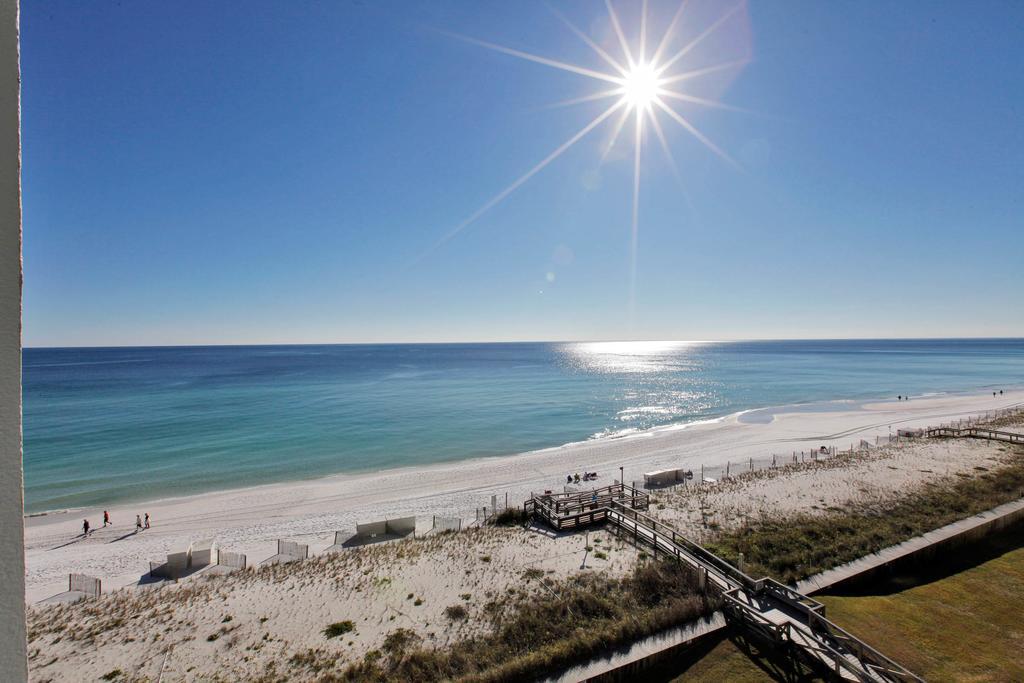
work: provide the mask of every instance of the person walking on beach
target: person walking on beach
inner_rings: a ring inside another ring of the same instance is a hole
[[[87,537],[89,535],[90,529],[90,525],[87,519],[83,520],[83,537]]]
[[[144,528],[149,530],[150,526],[150,517],[149,512],[145,513],[145,521]]]
[[[107,526],[111,524],[108,511],[104,510],[103,515],[103,525],[104,529]]]
[[[143,527],[141,518],[138,514],[136,517],[136,533],[137,533],[142,530]]]

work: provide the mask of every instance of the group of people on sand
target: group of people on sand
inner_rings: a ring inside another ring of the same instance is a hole
[[[582,479],[579,473],[577,473],[574,475],[567,475],[567,479],[566,483],[571,484],[573,483],[578,484],[582,481],[586,481],[595,480],[599,475],[595,472],[584,472]]]
[[[144,520],[140,515],[136,515],[136,533],[144,529],[150,529],[150,516],[148,512],[144,514]],[[88,519],[83,519],[83,536],[88,537],[93,530]],[[108,510],[103,510],[103,528],[113,525]]]

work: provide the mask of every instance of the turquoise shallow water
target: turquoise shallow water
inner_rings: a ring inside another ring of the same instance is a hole
[[[29,512],[122,502],[324,475],[505,454],[719,416],[751,408],[844,399],[860,399],[1024,386],[1024,339],[979,340],[801,341],[709,343],[673,342],[29,349],[24,352],[24,416],[26,507]]]

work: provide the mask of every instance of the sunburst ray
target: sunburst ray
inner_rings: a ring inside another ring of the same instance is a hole
[[[660,89],[658,94],[663,97],[667,97],[694,104],[720,109],[750,114],[751,110],[738,107],[714,100],[707,99],[687,94],[664,89]]]
[[[682,0],[674,15],[664,33],[662,38],[651,59],[651,63],[659,64],[662,52],[670,43],[671,37],[688,3],[688,0]]]
[[[629,108],[625,107],[617,121],[607,144],[603,148],[599,163],[603,164],[613,148],[631,112]]]
[[[638,63],[644,63],[646,59],[647,20],[647,10],[648,0],[642,0],[641,5],[640,34],[640,41],[638,57]]]
[[[660,85],[666,85],[683,81],[734,68],[745,66],[750,62],[749,58],[728,61],[699,69],[684,72],[665,77],[659,79]]]
[[[683,57],[698,45],[706,38],[713,33],[745,5],[745,1],[742,0],[733,7],[689,43],[678,51],[670,58],[660,65],[661,70],[664,71],[671,67],[674,63]]]
[[[608,108],[558,147],[541,161],[488,201],[447,233],[430,248],[427,253],[431,252],[446,243],[487,212],[506,198],[523,184],[535,175],[604,121],[619,108],[624,106],[624,102],[619,101]]]
[[[628,70],[623,66],[567,18],[562,13],[552,6],[548,5],[548,9],[559,19],[578,37],[596,53],[623,76],[628,75]]]
[[[708,148],[722,159],[738,170],[742,170],[738,163],[709,139],[680,114],[671,107],[660,100],[654,102],[672,118]]]
[[[537,109],[550,109],[568,107],[580,104],[606,99],[610,97],[621,96],[621,88],[616,88],[578,97],[563,100],[538,107]]]
[[[641,156],[643,133],[643,110],[637,107],[636,116],[634,150],[634,163],[633,196],[631,216],[631,249],[629,295],[629,313],[632,320],[635,308],[635,301],[638,245]]]
[[[626,58],[629,69],[633,69],[636,63],[632,55],[617,15],[611,3],[611,0],[605,0],[605,3],[613,29],[619,41],[621,47]]]
[[[495,51],[566,71],[589,77],[614,83],[621,85],[623,79],[606,73],[533,54],[455,33],[445,32],[445,34],[457,39]]]

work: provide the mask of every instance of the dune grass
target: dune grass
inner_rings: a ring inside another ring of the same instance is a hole
[[[755,519],[737,530],[724,532],[707,544],[708,549],[735,563],[743,552],[747,573],[754,576],[768,575],[788,584],[848,562],[953,522],[1024,497],[1024,449],[1016,446],[1004,466],[994,470],[926,485],[922,489],[892,501],[858,505],[821,514],[801,514]]]
[[[418,641],[404,636],[400,647],[386,647],[369,653],[362,661],[322,680],[353,681],[401,680],[406,681],[470,680],[475,681],[514,681],[530,679],[671,626],[688,622],[718,609],[718,601],[699,589],[694,575],[686,566],[670,561],[651,561],[639,565],[632,574],[619,580],[586,573],[561,583],[549,582],[545,593],[489,605],[494,625],[493,632],[438,650],[418,646]]]

